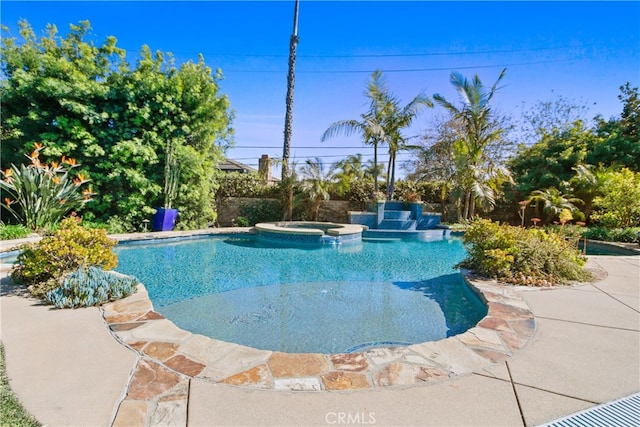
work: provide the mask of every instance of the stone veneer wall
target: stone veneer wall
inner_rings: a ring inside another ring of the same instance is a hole
[[[267,200],[274,201],[277,199],[244,198],[240,197],[231,197],[222,199],[217,201],[217,210],[218,214],[217,221],[217,225],[221,227],[228,227],[233,225],[233,221],[239,216],[241,216],[241,206],[249,204],[256,203],[262,200]],[[339,223],[348,223],[348,210],[361,210],[361,203],[338,200],[330,200],[328,201],[323,201],[320,208],[318,221],[323,221]]]

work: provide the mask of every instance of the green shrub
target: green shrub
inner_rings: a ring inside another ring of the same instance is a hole
[[[249,173],[229,172],[222,174],[219,180],[219,187],[216,193],[216,199],[228,197],[278,197],[279,186],[267,185],[258,173]]]
[[[246,217],[240,216],[236,218],[235,224],[236,226],[241,227],[248,227],[250,224],[249,225],[249,221]]]
[[[106,270],[115,268],[118,260],[112,250],[116,242],[108,238],[104,229],[86,229],[79,224],[79,218],[71,217],[62,221],[59,229],[51,236],[44,237],[40,242],[23,246],[23,252],[19,254],[11,276],[14,281],[28,286],[31,294],[41,298],[50,290],[60,286],[61,282],[65,275],[82,267],[97,266]]]
[[[586,259],[577,249],[577,240],[558,233],[537,229],[525,229],[478,219],[469,225],[464,236],[464,242],[469,255],[458,266],[470,269],[483,276],[495,278],[509,283],[529,285],[546,285],[566,283],[570,281],[585,281],[591,278],[590,273],[583,269]]]
[[[104,222],[92,220],[87,220],[87,216],[85,215],[82,220],[82,224],[85,228],[92,229],[105,229],[108,234],[123,234],[132,232],[136,231],[133,226],[120,218],[116,216],[110,217],[108,221]]]
[[[247,204],[242,204],[241,209],[242,216],[246,219],[248,225],[252,226],[261,222],[271,222],[280,220],[282,216],[282,204],[277,200],[257,200]]]
[[[26,237],[33,233],[33,231],[27,227],[23,225],[10,225],[0,224],[0,240],[9,240],[25,238]]]
[[[106,302],[123,298],[133,294],[136,290],[138,282],[134,277],[122,275],[117,273],[105,271],[96,267],[83,268],[84,267],[71,273],[65,277],[61,286],[47,292],[45,296],[45,301],[59,308],[73,308],[95,306]]]
[[[621,242],[631,243],[638,242],[638,234],[640,231],[640,227],[616,228],[592,227],[583,232],[582,236],[588,239],[604,241]]]

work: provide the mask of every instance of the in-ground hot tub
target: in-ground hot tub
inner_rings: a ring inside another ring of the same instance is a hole
[[[259,239],[271,242],[291,244],[303,244],[316,245],[348,243],[361,241],[363,231],[367,227],[356,224],[340,224],[328,222],[318,222],[298,221],[284,222],[259,223],[255,225],[255,230]]]

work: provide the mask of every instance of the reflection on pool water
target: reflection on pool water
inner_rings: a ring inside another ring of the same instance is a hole
[[[487,308],[452,267],[466,255],[460,238],[448,238],[433,242],[409,241],[365,242],[317,248],[273,247],[260,242],[250,235],[228,235],[189,240],[118,246],[119,271],[136,276],[145,285],[156,310],[182,328],[192,332],[261,349],[294,352],[339,353],[377,346],[404,345],[440,339],[464,332],[486,315]]]

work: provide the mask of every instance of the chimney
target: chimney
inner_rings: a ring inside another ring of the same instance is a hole
[[[269,184],[272,180],[271,166],[271,162],[267,154],[263,154],[259,160],[259,173],[265,183],[265,184]]]

